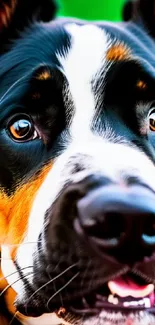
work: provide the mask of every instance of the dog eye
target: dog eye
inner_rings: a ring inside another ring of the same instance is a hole
[[[149,129],[153,132],[155,132],[155,112],[153,113],[151,113],[149,117]]]
[[[40,137],[37,131],[34,126],[33,121],[27,116],[15,116],[9,123],[8,128],[10,136],[16,141],[19,142],[23,142],[33,140]]]

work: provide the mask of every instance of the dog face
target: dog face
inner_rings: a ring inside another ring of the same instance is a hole
[[[56,20],[49,23],[35,23],[11,46],[10,50],[1,55],[0,84],[0,145],[1,216],[0,223],[1,247],[1,267],[5,280],[1,281],[2,294],[6,294],[6,300],[15,320],[17,316],[22,324],[77,324],[81,325],[116,324],[154,324],[155,285],[155,175],[155,116],[154,89],[155,85],[154,56],[155,44],[144,28],[144,20],[140,24],[133,22],[119,24],[105,23],[90,23],[73,20]],[[13,301],[15,310],[10,307]],[[6,291],[6,280],[8,284]]]

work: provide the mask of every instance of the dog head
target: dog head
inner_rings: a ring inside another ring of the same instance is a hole
[[[132,11],[133,19],[125,23],[89,23],[84,21],[59,19],[48,23],[32,23],[27,29],[27,23],[22,24],[22,35],[8,47],[8,35],[17,35],[13,27],[3,27],[0,66],[0,180],[1,185],[0,198],[0,211],[1,265],[2,271],[1,288],[15,319],[18,318],[22,324],[77,324],[81,325],[114,324],[154,324],[155,300],[154,286],[155,282],[155,107],[154,89],[155,85],[155,53],[153,16],[150,16],[151,25],[145,11],[146,2],[143,0],[133,4],[129,12],[125,11],[127,18]],[[150,15],[153,15],[152,7],[155,1],[147,1]],[[12,310],[12,301],[15,309]]]

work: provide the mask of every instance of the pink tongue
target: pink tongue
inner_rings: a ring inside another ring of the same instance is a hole
[[[108,282],[108,287],[111,292],[113,295],[115,294],[119,296],[120,297],[126,297],[130,296],[136,298],[143,298],[148,296],[154,293],[154,285],[152,284],[144,285],[142,286],[137,284],[132,280],[128,277],[124,278],[120,277],[115,280],[111,281]]]

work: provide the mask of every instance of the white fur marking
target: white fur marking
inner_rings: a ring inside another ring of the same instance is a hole
[[[95,100],[94,95],[92,89],[92,82],[95,75],[100,74],[101,69],[104,67],[106,60],[105,58],[108,47],[108,40],[107,36],[103,30],[96,26],[90,24],[82,26],[78,26],[74,24],[69,24],[65,27],[72,36],[72,46],[66,57],[62,57],[62,56],[58,54],[58,58],[63,66],[64,73],[67,78],[73,101],[75,108],[75,113],[71,127],[71,133],[74,138],[78,137],[79,138],[90,134],[90,125],[93,118],[95,106]]]
[[[22,292],[23,284],[21,280],[19,280],[20,277],[15,266],[15,265],[12,260],[9,249],[6,245],[2,245],[1,248],[1,266],[2,272],[4,276],[7,280],[8,284],[16,291],[14,292]],[[11,274],[13,275],[10,275]]]

